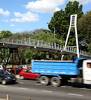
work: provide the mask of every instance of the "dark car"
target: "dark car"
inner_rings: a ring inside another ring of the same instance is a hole
[[[6,70],[0,70],[0,82],[4,85],[8,83],[16,83],[16,78],[13,74]]]

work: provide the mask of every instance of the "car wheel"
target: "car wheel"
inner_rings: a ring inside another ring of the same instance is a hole
[[[2,84],[5,85],[6,85],[6,80],[2,80]]]
[[[24,76],[20,76],[20,79],[24,79]]]
[[[55,87],[56,87],[60,86],[61,82],[61,80],[57,77],[52,77],[51,80],[51,85]]]
[[[46,76],[41,76],[39,79],[40,83],[44,85],[48,85],[49,83],[49,78]]]

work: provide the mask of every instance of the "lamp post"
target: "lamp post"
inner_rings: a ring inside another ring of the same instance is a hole
[[[54,41],[55,39],[55,26],[54,28]]]

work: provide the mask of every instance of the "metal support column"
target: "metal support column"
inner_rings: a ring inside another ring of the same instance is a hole
[[[75,33],[76,45],[77,57],[79,58],[80,57],[79,50],[78,38],[77,31],[77,14],[73,14],[75,15],[71,15],[70,18],[70,26],[69,27],[67,36],[64,48],[64,52],[66,50],[69,36],[71,31],[71,28],[74,28],[75,29]],[[61,60],[62,60],[64,55],[62,55]]]

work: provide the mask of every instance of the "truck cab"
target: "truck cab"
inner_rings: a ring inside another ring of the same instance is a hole
[[[91,84],[91,60],[84,60],[83,63],[83,83],[86,84]]]

